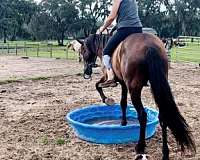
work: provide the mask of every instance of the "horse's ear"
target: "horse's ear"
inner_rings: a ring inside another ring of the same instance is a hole
[[[76,40],[82,45],[84,45],[84,41],[77,39]]]

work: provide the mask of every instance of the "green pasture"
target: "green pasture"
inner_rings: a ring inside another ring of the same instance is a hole
[[[0,43],[0,54],[16,54],[20,56],[39,57],[59,58],[72,59],[78,59],[78,54],[73,52],[72,50],[67,50],[66,45],[69,42],[65,39],[64,43],[65,46],[59,46],[57,45],[57,41],[43,41],[39,42],[31,41],[9,41],[5,44],[1,42]],[[171,60],[174,61],[187,61],[191,62],[200,63],[200,44],[198,43],[187,43],[186,46],[182,47],[173,47],[170,52],[171,54]]]
[[[78,58],[78,54],[71,50],[67,49],[66,44],[67,46],[68,41],[64,41],[64,46],[59,46],[57,45],[57,41],[44,41],[40,42],[30,41],[9,41],[5,44],[1,42],[0,43],[0,54],[18,55],[20,56],[39,57],[59,58],[72,59],[76,59]]]
[[[184,61],[193,62],[200,63],[200,45],[198,44],[194,44],[190,43],[183,47],[176,47],[172,48],[171,53],[171,60],[174,61]]]

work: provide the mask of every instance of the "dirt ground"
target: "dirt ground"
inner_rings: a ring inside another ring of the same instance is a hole
[[[10,80],[15,81],[13,80],[24,79],[28,79],[40,77],[48,77],[60,75],[74,75],[79,73],[80,72],[80,68],[78,68],[75,64],[74,66],[74,61],[67,61],[64,59],[43,58],[29,58],[27,59],[19,57],[13,56],[1,56],[0,54],[0,81]]]
[[[49,59],[31,58],[27,60],[19,57],[0,56],[0,81],[5,81],[8,79],[25,79],[18,82],[6,83],[8,84],[1,83],[0,88],[0,157],[1,160],[84,160],[129,160],[134,159],[135,154],[134,149],[135,145],[134,143],[119,145],[103,145],[86,142],[79,139],[75,136],[73,131],[69,124],[65,122],[65,115],[70,111],[81,106],[92,104],[97,104],[101,103],[100,98],[95,88],[95,83],[101,75],[99,68],[95,69],[92,81],[84,80],[79,73],[82,73],[82,64],[72,61]],[[172,63],[172,68],[169,72],[169,81],[175,97],[178,106],[181,112],[191,127],[196,142],[197,152],[195,156],[189,154],[181,155],[171,134],[169,136],[170,160],[200,160],[200,106],[200,69],[197,65],[186,63]],[[161,160],[161,148],[162,144],[161,137],[161,130],[158,126],[155,136],[148,140],[146,150],[153,160]],[[154,101],[151,95],[149,87],[145,87],[142,94],[143,105],[155,107]],[[109,97],[113,97],[117,103],[120,99],[120,86],[112,89],[106,89],[105,92]],[[46,79],[37,77],[51,77]]]

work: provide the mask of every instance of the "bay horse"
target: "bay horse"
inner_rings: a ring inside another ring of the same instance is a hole
[[[129,36],[117,46],[112,56],[112,65],[115,75],[115,79],[121,86],[121,99],[120,103],[122,112],[122,116],[121,125],[123,126],[127,124],[126,114],[127,102],[127,94],[129,92],[133,106],[134,106],[137,112],[140,126],[140,135],[139,140],[135,148],[137,154],[141,154],[145,153],[145,134],[147,119],[147,114],[144,109],[141,99],[141,91],[149,80],[152,93],[156,104],[159,110],[159,120],[162,131],[162,145],[163,160],[169,160],[169,151],[167,139],[167,128],[169,128],[174,136],[176,141],[182,152],[183,152],[187,149],[194,153],[196,152],[195,143],[189,127],[186,121],[180,112],[175,102],[168,80],[168,61],[165,48],[161,40],[155,35],[147,33],[136,33]],[[102,50],[106,42],[100,40],[104,40],[104,35],[98,35],[94,34],[85,39],[84,43],[82,43],[82,52],[84,63],[84,74],[86,78],[90,78],[92,74],[92,67],[91,65],[97,55],[102,59]],[[108,99],[103,92],[103,91],[99,84],[105,81],[107,79],[105,69],[103,69],[104,76],[96,83],[96,88],[100,95],[103,102],[106,103]]]

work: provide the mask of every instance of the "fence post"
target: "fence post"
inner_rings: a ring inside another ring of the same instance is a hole
[[[177,51],[178,53],[177,48],[176,46],[175,49],[175,62],[177,62],[177,58],[178,54]]]
[[[66,47],[66,59],[68,59],[68,47]],[[68,46],[68,41],[67,44],[66,46]]]
[[[9,55],[9,43],[7,43],[7,52]]]
[[[39,44],[38,42],[37,51],[37,57],[39,57]]]
[[[15,46],[16,52],[16,56],[17,54],[17,42]]]
[[[4,50],[3,44],[2,42],[1,49],[3,55],[3,48]]]
[[[5,50],[4,43],[2,45],[2,53],[3,55],[5,51],[3,50]]]
[[[76,57],[75,59],[76,53],[74,51],[74,58],[73,58],[75,61]]]
[[[50,58],[52,58],[52,44],[50,44]]]
[[[27,53],[27,46],[25,42],[25,46],[26,56],[28,56]]]
[[[24,55],[26,51],[25,50],[26,42],[24,42]]]

